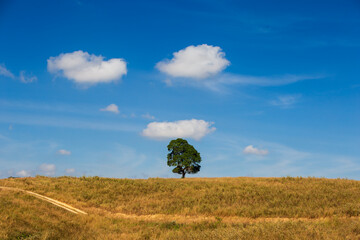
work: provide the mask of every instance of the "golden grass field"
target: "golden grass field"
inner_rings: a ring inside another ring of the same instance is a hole
[[[360,181],[340,179],[310,178],[249,178],[245,177],[233,178],[208,178],[162,179],[156,178],[144,180],[121,179],[90,177],[60,177],[56,178],[42,177],[29,178],[0,179],[0,186],[13,187],[32,191],[63,202],[87,212],[88,215],[74,214],[23,192],[0,190],[0,239],[360,239]]]

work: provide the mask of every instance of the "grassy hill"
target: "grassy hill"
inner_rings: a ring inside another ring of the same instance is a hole
[[[116,179],[93,177],[73,178],[69,177],[49,178],[44,176],[34,178],[0,179],[0,186],[14,187],[32,191],[61,201],[88,212],[88,215],[76,215],[43,201],[21,192],[0,190],[0,239],[347,239],[360,239],[360,181],[336,179],[302,178],[220,178],[152,179],[144,180]]]

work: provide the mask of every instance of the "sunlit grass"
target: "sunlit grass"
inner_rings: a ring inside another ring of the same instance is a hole
[[[360,236],[360,181],[337,179],[299,178],[226,178],[150,179],[146,180],[116,179],[93,177],[83,177],[79,178],[63,177],[55,178],[37,177],[35,178],[9,179],[0,179],[0,186],[16,187],[36,192],[67,203],[88,212],[89,216],[81,216],[68,213],[61,209],[22,193],[0,190],[0,239],[123,239],[274,239],[322,239],[343,239],[347,237],[354,239]],[[140,215],[138,216],[158,214],[169,218],[123,218],[118,214]],[[263,221],[264,218],[292,218],[287,221]],[[170,220],[172,216],[184,216],[183,221]],[[200,221],[189,221],[200,217]]]

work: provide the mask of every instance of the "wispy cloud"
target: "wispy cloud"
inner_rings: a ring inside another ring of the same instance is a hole
[[[226,84],[254,85],[266,87],[267,86],[277,86],[291,84],[299,81],[315,79],[319,79],[325,77],[322,75],[307,75],[287,74],[275,76],[250,76],[235,74],[223,74],[213,81],[216,82]]]
[[[1,65],[0,63],[0,76],[3,76],[8,77],[13,79],[15,78],[14,74],[9,71],[5,66],[6,65]]]
[[[66,149],[61,149],[57,151],[57,154],[62,155],[71,155],[71,151],[65,150]]]
[[[270,104],[274,106],[277,106],[285,108],[289,108],[291,107],[298,102],[301,97],[300,93],[295,95],[285,95],[279,96],[274,100],[270,101]]]
[[[19,77],[20,81],[23,83],[31,83],[37,81],[37,77],[32,75],[26,75],[26,72],[25,71],[21,71]]]
[[[0,99],[0,108],[3,114],[0,117],[0,122],[5,122],[9,123],[9,130],[13,128],[15,123],[20,122],[23,124],[38,124],[31,121],[28,122],[24,119],[20,119],[22,115],[13,114],[13,112],[24,112],[41,113],[48,116],[44,116],[45,119],[50,118],[49,115],[54,116],[59,114],[58,118],[61,119],[65,118],[66,119],[65,122],[72,120],[81,121],[78,119],[84,119],[82,120],[88,123],[91,119],[101,117],[101,122],[97,121],[96,124],[100,125],[104,120],[104,115],[99,112],[106,111],[114,113],[121,118],[128,122],[132,119],[139,119],[156,120],[154,116],[147,112],[140,110],[142,113],[135,114],[131,109],[124,113],[121,110],[121,114],[118,106],[114,104],[111,104],[104,108],[100,108],[100,106],[77,104],[70,104],[48,103],[41,102],[21,101],[12,101]],[[37,116],[33,114],[26,115],[29,119],[33,119]],[[114,122],[109,125],[122,125]],[[110,118],[110,115],[108,115],[110,121],[114,121],[114,118]],[[54,123],[48,123],[52,126],[58,125]],[[6,110],[12,114],[7,115]],[[66,118],[67,116],[73,116],[73,118]],[[84,125],[88,127],[88,124]]]
[[[70,128],[77,129],[85,129],[96,130],[111,131],[138,132],[142,127],[132,124],[123,123],[105,122],[104,121],[100,122],[95,120],[94,121],[86,120],[81,120],[73,118],[69,118],[58,116],[60,117],[52,117],[41,115],[34,115],[12,114],[4,114],[0,116],[0,122],[16,124],[29,125],[39,126],[56,127]]]
[[[314,171],[314,175],[319,176],[331,176],[333,177],[346,176],[350,173],[356,175],[354,176],[359,176],[360,171],[360,167],[359,160],[352,157],[344,156],[335,156],[327,155],[328,162],[327,163],[327,167],[320,170],[318,169]],[[316,154],[315,157],[321,158],[325,156],[320,154]]]
[[[1,65],[0,63],[0,76],[4,76],[13,79],[18,80],[23,83],[31,83],[37,81],[37,77],[33,75],[29,75],[25,73],[27,72],[23,70],[22,71],[21,70],[19,76],[15,76],[12,72],[5,67],[5,65]]]
[[[9,138],[4,136],[0,134],[0,140],[5,140],[6,141],[11,140]]]
[[[2,172],[0,173],[0,177],[18,176],[25,177],[29,176],[33,176],[37,174],[47,174],[52,175],[51,168],[46,168],[46,166],[40,166],[45,162],[42,160],[51,158],[54,153],[59,147],[57,143],[53,141],[43,140],[31,140],[15,139],[11,138],[3,139],[0,138],[0,164],[2,167]]]
[[[195,87],[204,89],[204,88],[215,92],[224,93],[228,92],[230,90],[230,86],[236,85],[241,86],[254,86],[265,87],[286,85],[301,81],[313,79],[319,79],[325,77],[321,75],[296,75],[288,74],[280,76],[271,76],[267,77],[261,76],[250,76],[235,74],[224,73],[211,78],[206,79],[201,81],[194,81],[190,79],[184,79],[186,78],[178,79],[171,79],[172,86],[180,85],[187,85]]]
[[[323,78],[323,75],[312,75],[290,74],[286,74],[275,76],[249,76],[240,74],[228,73],[223,72],[226,67],[230,65],[230,61],[225,58],[225,54],[220,47],[203,44],[204,45],[190,46],[177,52],[173,53],[174,57],[170,60],[166,60],[159,62],[156,66],[159,70],[167,75],[166,80],[163,82],[169,87],[179,86],[183,85],[205,89],[203,88],[216,92],[227,92],[230,85],[241,85],[246,86],[251,85],[264,87],[285,85],[305,80]]]
[[[17,171],[16,176],[23,177],[28,177],[32,175],[31,171],[23,170],[22,170],[18,172]]]
[[[202,156],[206,159],[208,172],[205,176],[222,176],[221,172],[226,172],[228,176],[236,176],[243,175],[259,177],[301,176],[332,177],[330,178],[345,177],[359,179],[360,167],[360,159],[346,155],[332,154],[325,152],[308,151],[300,150],[282,143],[264,141],[257,139],[249,139],[229,134],[222,134],[218,132],[206,139],[210,141],[215,141],[214,146],[210,146],[211,150]],[[243,152],[248,142],[254,143],[254,146],[262,146],[262,150],[268,150],[270,154],[264,155],[248,154],[244,155]],[[221,161],[221,167],[218,166]]]
[[[82,104],[66,104],[54,102],[44,102],[20,101],[15,101],[0,99],[0,107],[3,108],[8,109],[12,111],[17,110],[21,110],[21,111],[25,110],[33,112],[40,112],[44,111],[53,113],[58,112],[63,115],[71,113],[79,114],[84,115],[98,115],[99,106],[94,107],[94,105]]]
[[[39,169],[40,172],[45,175],[50,176],[54,176],[56,171],[56,166],[54,164],[50,164],[44,163],[45,164],[41,164],[38,169]]]
[[[116,176],[119,177],[133,177],[139,170],[142,166],[146,165],[153,166],[152,157],[150,162],[148,158],[143,152],[140,152],[133,148],[129,146],[121,144],[115,143],[106,150],[101,151],[97,150],[93,150],[89,149],[89,151],[85,157],[87,160],[85,167],[90,170],[89,174],[99,175],[103,176],[112,177]],[[101,168],[102,175],[101,173],[100,175],[98,170],[96,170]]]
[[[67,175],[71,175],[75,174],[75,169],[73,168],[67,168],[69,169],[65,169],[65,172]]]
[[[148,113],[145,114],[142,114],[141,117],[148,120],[153,120],[156,118]]]

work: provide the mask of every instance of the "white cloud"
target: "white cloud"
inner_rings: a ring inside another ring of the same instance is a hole
[[[71,151],[65,150],[66,149],[61,149],[57,151],[57,154],[62,155],[71,155]]]
[[[5,66],[0,64],[0,75],[7,77],[14,78],[16,77],[8,70],[8,68],[7,70]]]
[[[173,122],[153,122],[148,124],[146,129],[142,130],[142,135],[150,138],[157,139],[162,140],[160,139],[179,138],[192,138],[196,140],[199,140],[206,135],[216,130],[216,128],[211,126],[213,123],[202,120],[193,119],[191,120],[181,120]]]
[[[25,73],[25,71],[21,71],[19,77],[19,78],[22,83],[31,83],[37,81],[37,77],[35,76],[27,76]]]
[[[173,53],[174,57],[170,60],[166,59],[157,63],[156,68],[173,78],[166,78],[163,82],[169,87],[181,85],[186,85],[203,89],[206,89],[217,92],[228,92],[228,85],[252,85],[265,87],[268,86],[276,86],[285,85],[309,79],[319,79],[325,77],[321,75],[310,75],[286,74],[275,76],[250,76],[238,74],[226,73],[221,72],[231,63],[225,58],[225,54],[220,47],[216,47],[205,44],[201,45],[195,46],[190,46],[177,52]]]
[[[67,79],[75,81],[76,83],[90,85],[98,83],[105,83],[115,81],[120,79],[123,75],[127,74],[127,69],[125,60],[120,58],[116,58],[110,59],[106,61],[103,56],[97,56],[80,50],[70,53],[63,53],[56,57],[50,57],[47,61],[47,68],[50,73],[56,73],[61,72]]]
[[[39,166],[39,170],[40,170],[42,174],[46,175],[51,176],[55,175],[56,167],[54,164],[47,164],[45,163]]]
[[[244,154],[249,154],[262,155],[266,155],[268,154],[268,150],[263,149],[259,149],[252,146],[254,145],[250,145],[246,147],[245,148],[243,151]]]
[[[269,86],[276,86],[290,84],[299,81],[310,79],[317,79],[322,78],[325,76],[315,75],[308,75],[286,74],[278,76],[248,76],[239,74],[225,73],[221,72],[231,63],[225,58],[225,54],[220,47],[204,44],[196,46],[192,45],[173,54],[173,58],[170,60],[166,59],[157,63],[156,68],[165,73],[170,77],[174,77],[165,79],[164,82],[168,87],[180,85],[187,85],[218,92],[226,92],[229,85],[244,85]]]
[[[207,77],[213,76],[225,69],[230,63],[225,57],[225,54],[220,47],[204,44],[196,46],[191,45],[177,52],[173,53],[174,57],[170,60],[166,60],[159,62],[156,66],[160,71],[165,73],[173,77],[180,77],[200,79],[209,78]]]
[[[270,104],[275,106],[279,106],[282,107],[287,108],[298,102],[299,98],[300,100],[301,95],[297,94],[299,95],[288,95],[278,96],[276,100],[274,100],[270,101]]]
[[[70,175],[75,173],[75,169],[73,168],[68,168],[70,169],[66,169],[65,172],[65,173]]]
[[[105,111],[112,112],[116,114],[120,113],[120,112],[117,105],[115,104],[111,104],[109,105],[105,108],[99,110],[101,111]]]
[[[31,173],[30,172],[25,170],[22,170],[16,173],[16,175],[20,177],[27,177],[31,176]]]
[[[144,119],[153,120],[156,118],[148,113],[145,114],[141,115]]]

